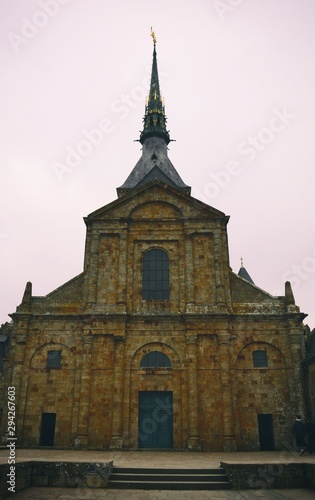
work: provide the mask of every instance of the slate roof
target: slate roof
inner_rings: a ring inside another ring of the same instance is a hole
[[[254,283],[251,277],[245,268],[246,267],[241,266],[240,270],[239,268],[238,276],[239,276],[244,279],[253,284],[255,284]]]
[[[142,151],[142,156],[139,160],[122,186],[117,189],[118,196],[124,195],[127,191],[156,179],[160,180],[189,194],[190,194],[191,188],[185,184],[168,157],[167,150],[167,146],[163,138],[159,137],[150,137],[145,140]]]

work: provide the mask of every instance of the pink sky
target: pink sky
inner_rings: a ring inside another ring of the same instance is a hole
[[[291,281],[297,304],[309,316],[305,322],[314,329],[315,251],[314,214],[315,160],[314,136],[315,112],[315,0],[172,0],[155,2],[148,0],[0,0],[1,49],[1,199],[0,223],[1,285],[0,323],[5,322],[20,302],[27,281],[33,282],[33,295],[45,295],[82,271],[85,236],[84,216],[116,199],[116,187],[123,183],[140,156],[140,144],[132,141],[139,138],[152,59],[151,24],[156,32],[160,84],[165,103],[171,137],[177,141],[169,144],[169,156],[184,181],[192,187],[192,195],[231,216],[228,226],[231,268],[238,273],[241,257],[256,285],[272,294],[284,295],[284,281]]]

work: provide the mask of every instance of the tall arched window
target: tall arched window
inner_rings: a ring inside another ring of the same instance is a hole
[[[144,254],[142,266],[142,300],[169,300],[169,259],[167,253],[160,249],[151,249]]]
[[[140,364],[140,368],[170,368],[172,367],[171,362],[168,356],[163,353],[159,351],[152,351],[145,355],[142,359]]]

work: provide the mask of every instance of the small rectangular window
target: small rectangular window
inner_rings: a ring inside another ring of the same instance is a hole
[[[268,366],[267,359],[267,352],[262,350],[258,350],[253,352],[253,366],[256,367],[266,367]]]
[[[47,363],[46,367],[49,368],[54,368],[56,369],[61,368],[61,351],[57,350],[52,350],[47,352]]]

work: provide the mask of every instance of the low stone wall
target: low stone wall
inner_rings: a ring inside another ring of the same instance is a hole
[[[315,489],[315,464],[305,464],[307,481],[307,487],[311,489]]]
[[[254,489],[301,488],[308,488],[315,489],[315,464],[295,463],[289,463],[283,464],[279,463],[267,464],[237,464],[221,462],[221,465],[225,470],[233,489],[239,490]]]
[[[113,462],[107,463],[96,463],[56,462],[32,462],[32,486],[66,487],[99,488],[104,488],[107,486],[107,482],[112,466]]]
[[[95,463],[85,462],[81,463],[73,462],[44,462],[30,461],[32,462],[16,463],[14,473],[14,489],[8,490],[13,485],[10,482],[10,465],[4,464],[0,464],[0,498],[6,498],[12,494],[32,486],[63,487],[68,487],[77,488],[81,490],[92,488],[106,488],[108,479],[114,462],[104,463]]]
[[[32,471],[32,465],[30,461],[25,463],[18,463],[14,465],[4,464],[0,464],[0,499],[5,498],[12,495],[18,491],[31,487]],[[11,466],[14,469],[10,469]]]

